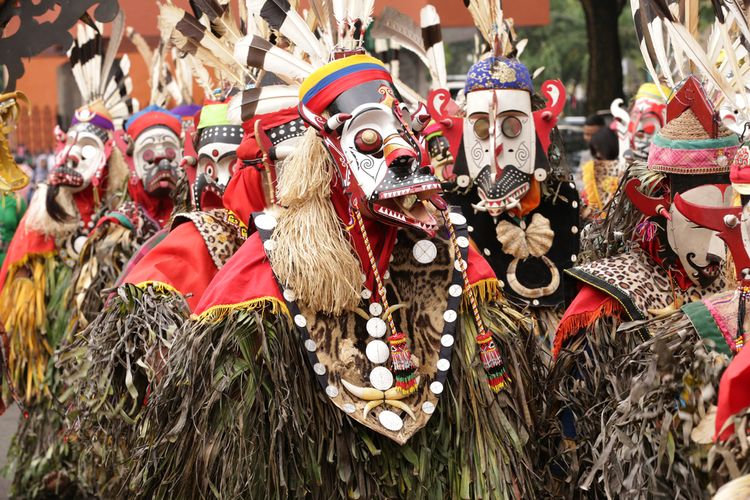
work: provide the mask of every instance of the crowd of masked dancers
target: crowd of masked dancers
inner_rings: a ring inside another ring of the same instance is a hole
[[[578,190],[556,125],[566,102],[564,84],[522,64],[524,49],[498,0],[465,0],[482,40],[461,92],[450,94],[438,8],[425,6],[418,23],[390,7],[373,21],[373,1],[310,0],[305,11],[281,0],[191,1],[191,10],[160,4],[160,43],[154,49],[116,14],[106,44],[102,25],[82,15],[68,57],[83,102],[66,130],[56,129],[56,158],[7,244],[0,274],[0,411],[17,404],[22,413],[8,456],[13,497],[27,498],[744,498],[749,474],[750,352],[743,349],[750,323],[750,144],[745,144],[750,114],[750,29],[742,1],[716,0],[711,25],[698,30],[699,1],[632,0],[632,13],[649,81],[628,101],[611,104],[619,157],[596,155],[581,167]],[[0,190],[10,194],[28,182],[10,156],[7,135],[26,99],[21,90],[0,95]],[[432,90],[422,95],[398,79],[398,65],[387,57],[389,45],[413,51],[430,76]],[[150,103],[142,107],[131,95],[130,60],[117,54],[122,38],[129,37],[150,69]],[[376,39],[372,53],[365,50],[365,33]]]

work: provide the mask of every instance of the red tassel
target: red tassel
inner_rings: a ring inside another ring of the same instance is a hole
[[[394,372],[396,380],[395,384],[397,388],[402,394],[407,395],[413,393],[417,388],[415,372],[415,368],[411,360],[411,354],[407,343],[405,334],[401,333],[397,333],[388,337],[391,353],[392,371]]]
[[[476,337],[476,341],[480,348],[480,359],[487,375],[490,388],[496,393],[508,385],[511,381],[505,370],[504,363],[500,354],[496,347],[493,337],[490,333],[484,332]]]

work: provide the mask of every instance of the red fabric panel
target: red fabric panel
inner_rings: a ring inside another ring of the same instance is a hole
[[[284,301],[264,250],[259,234],[256,232],[245,242],[235,254],[217,274],[203,295],[202,299],[194,309],[195,314],[199,315],[214,306],[233,305],[261,298],[274,298],[282,302]]]
[[[253,212],[263,211],[266,207],[266,201],[263,189],[263,173],[257,170],[253,167],[246,167],[241,169],[233,175],[226,188],[222,198],[224,207],[233,212],[239,217],[242,222],[253,227],[250,220]]]
[[[584,284],[566,311],[558,326],[554,339],[553,356],[557,357],[565,342],[574,336],[582,329],[586,328],[599,318],[607,315],[620,314],[623,310],[619,303],[606,293],[588,285]]]
[[[750,406],[750,348],[744,347],[733,359],[722,376],[719,388],[719,399],[715,427],[715,440],[723,441],[729,438],[734,432],[734,425],[730,423],[724,431],[720,432],[725,422],[734,415]]]
[[[186,299],[192,311],[200,300],[206,288],[217,273],[217,269],[212,260],[203,239],[194,224],[185,222],[172,230],[168,236],[142,259],[124,279],[124,283],[138,284],[148,281],[161,282],[174,288],[184,295],[193,294]]]
[[[37,232],[30,230],[26,227],[26,216],[24,216],[20,222],[15,234],[9,246],[6,257],[0,271],[0,289],[3,288],[9,270],[11,266],[21,263],[29,256],[39,254],[47,254],[56,251],[54,239]]]

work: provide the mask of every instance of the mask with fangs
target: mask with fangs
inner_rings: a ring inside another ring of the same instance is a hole
[[[89,106],[84,106],[76,110],[71,126],[62,140],[56,155],[56,165],[50,170],[48,180],[50,185],[68,189],[73,192],[81,192],[92,184],[98,185],[102,180],[106,171],[106,165],[112,150],[114,125],[108,112],[101,103],[95,103]]]
[[[422,152],[418,139],[412,127],[408,109],[398,98],[389,73],[379,61],[367,55],[355,55],[331,62],[311,74],[300,88],[300,116],[317,131],[338,167],[338,172],[346,193],[365,216],[393,225],[419,229],[432,236],[438,229],[437,221],[426,204],[431,203],[442,209],[446,206],[439,195],[441,187]]]

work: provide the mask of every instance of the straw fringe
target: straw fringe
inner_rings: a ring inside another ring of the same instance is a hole
[[[330,200],[330,186],[336,168],[315,131],[308,129],[294,155],[285,163],[278,183],[281,205],[289,207],[279,212],[277,227],[272,237],[275,244],[269,256],[274,271],[282,284],[296,292],[300,304],[314,311],[340,314],[344,311],[354,309],[360,303],[359,291],[361,287],[361,265],[358,258],[353,254],[352,247]]]
[[[144,290],[150,287],[151,288],[158,293],[163,294],[170,294],[181,295],[180,291],[168,284],[163,282],[149,280],[133,285],[137,287]]]
[[[468,290],[473,290],[477,299],[482,302],[495,302],[499,304],[505,304],[506,302],[497,278],[490,278],[486,279],[480,280],[468,286],[464,291],[461,307],[462,311],[470,310],[470,303],[467,295]]]

